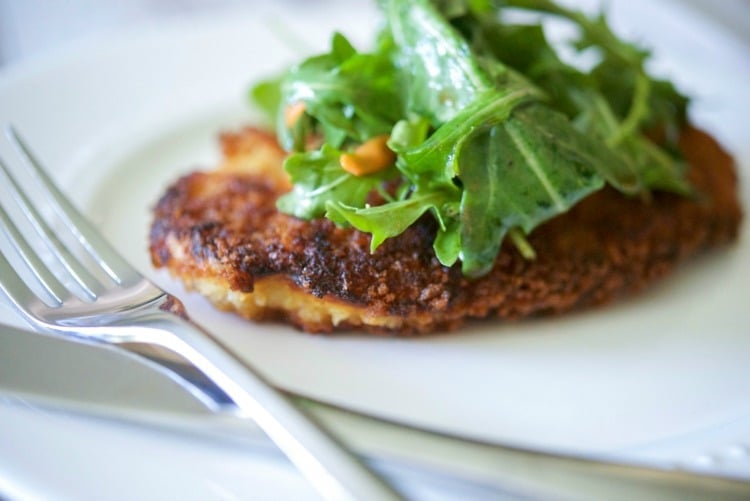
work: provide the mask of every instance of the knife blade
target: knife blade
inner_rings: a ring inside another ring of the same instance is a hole
[[[622,463],[615,458],[567,456],[479,442],[376,418],[296,395],[296,400],[326,425],[336,430],[373,467],[393,480],[408,493],[417,493],[429,484],[471,495],[475,499],[487,497],[534,498],[582,498],[631,499],[638,496],[656,499],[747,499],[750,494],[750,483],[741,479],[724,478]],[[50,412],[80,413],[105,419],[133,421],[147,427],[164,427],[183,433],[230,441],[245,440],[248,446],[273,451],[273,447],[258,429],[257,436],[246,432],[253,424],[229,407],[217,412],[216,407],[169,374],[144,360],[111,348],[66,340],[7,326],[0,326],[0,402],[10,405],[21,403]]]

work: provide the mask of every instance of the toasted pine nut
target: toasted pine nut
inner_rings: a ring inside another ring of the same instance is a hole
[[[287,106],[284,110],[284,119],[287,129],[293,127],[298,120],[299,120],[306,110],[306,104],[302,101],[298,101]]]
[[[381,135],[373,138],[363,143],[359,146],[351,153],[346,153],[341,155],[340,160],[341,167],[346,171],[355,176],[361,176],[381,171],[393,164],[396,158],[395,153],[387,147],[387,142],[390,136],[386,135]]]

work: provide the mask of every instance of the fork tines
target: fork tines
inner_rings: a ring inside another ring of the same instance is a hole
[[[42,290],[52,305],[59,305],[73,293],[85,300],[95,300],[101,288],[101,278],[97,278],[88,269],[102,268],[111,279],[119,284],[127,279],[130,273],[130,265],[120,263],[120,258],[96,232],[79,212],[64,196],[17,133],[11,126],[7,126],[5,132],[6,138],[18,155],[20,161],[11,164],[0,157],[0,167],[7,181],[4,185],[11,196],[3,199],[4,206],[0,203],[0,221],[10,248],[15,249],[16,257],[4,251],[0,258],[0,282],[7,294],[20,300],[27,300],[32,293],[24,284],[23,276],[25,271]],[[53,214],[43,214],[36,208],[39,203],[53,208]],[[19,176],[20,164],[24,164],[29,175],[24,180]],[[80,261],[84,259],[95,259],[97,267],[86,266]],[[17,270],[14,261],[19,261],[25,269]],[[15,204],[11,206],[7,198],[12,198]]]

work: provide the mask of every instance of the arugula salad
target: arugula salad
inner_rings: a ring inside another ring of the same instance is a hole
[[[534,259],[534,250],[525,237],[540,224],[564,212],[589,195],[609,185],[627,195],[647,198],[652,190],[665,190],[686,195],[691,193],[677,149],[678,135],[686,119],[687,99],[668,82],[650,77],[645,67],[650,53],[615,36],[602,13],[594,18],[549,0],[383,0],[379,2],[385,22],[371,50],[359,52],[342,34],[334,33],[329,52],[303,60],[279,78],[263,82],[252,88],[252,99],[273,117],[281,145],[290,152],[284,166],[293,183],[293,189],[277,201],[280,211],[302,218],[326,218],[371,234],[372,252],[386,239],[398,235],[428,213],[435,218],[438,227],[433,246],[437,259],[447,267],[460,261],[464,275],[475,278],[489,272],[504,240],[509,239],[526,258]],[[573,26],[577,35],[570,45],[576,51],[589,53],[595,62],[586,71],[568,62],[544,34],[543,20],[554,17]],[[374,191],[384,203],[368,205]]]

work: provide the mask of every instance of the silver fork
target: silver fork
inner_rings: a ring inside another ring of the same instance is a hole
[[[232,404],[255,421],[325,499],[399,499],[398,494],[382,479],[369,470],[338,441],[292,403],[290,399],[276,390],[257,372],[235,356],[213,336],[188,320],[180,301],[152,284],[122,258],[60,191],[13,128],[7,125],[6,135],[30,173],[30,179],[54,211],[54,216],[39,214],[29,190],[0,158],[0,165],[6,176],[17,210],[38,236],[37,247],[43,242],[46,251],[39,252],[14,222],[8,211],[0,205],[0,225],[29,273],[18,273],[5,254],[0,251],[0,288],[19,312],[36,329],[63,336],[112,345],[159,364],[175,373],[174,357],[186,359],[195,371],[178,374],[206,397],[207,402]],[[50,222],[54,219],[61,227],[59,237]],[[92,257],[97,269],[88,268]]]

